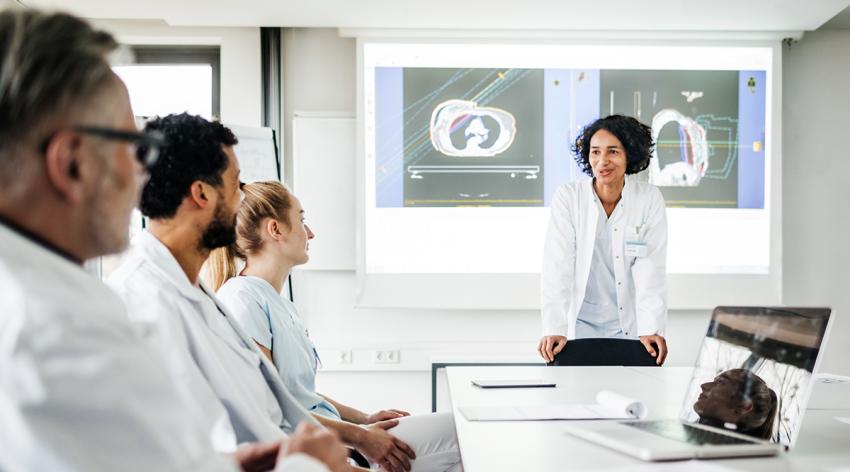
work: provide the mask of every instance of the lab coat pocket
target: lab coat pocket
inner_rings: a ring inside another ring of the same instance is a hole
[[[641,224],[632,226],[626,226],[626,238],[630,240],[645,240],[646,235],[649,229],[649,226],[646,222]]]

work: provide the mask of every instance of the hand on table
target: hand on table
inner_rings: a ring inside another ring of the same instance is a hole
[[[538,351],[542,358],[548,363],[553,362],[555,357],[565,346],[567,342],[567,338],[564,336],[553,335],[555,336],[543,336],[538,345]]]
[[[665,338],[659,335],[648,335],[639,337],[640,341],[644,346],[649,354],[656,359],[656,365],[662,365],[666,359],[668,351]]]

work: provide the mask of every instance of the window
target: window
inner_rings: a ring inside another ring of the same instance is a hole
[[[132,50],[136,60],[135,64],[114,67],[115,71],[127,85],[134,111],[137,116],[149,117],[187,111],[210,119],[218,118],[220,114],[220,52],[218,46],[187,47],[181,46],[133,46]]]

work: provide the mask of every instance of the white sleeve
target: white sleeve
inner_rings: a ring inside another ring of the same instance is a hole
[[[217,452],[228,453],[236,450],[237,440],[234,429],[226,409],[192,355],[192,350],[186,329],[180,318],[180,307],[164,292],[158,293],[142,281],[136,281],[136,290],[123,286],[115,287],[124,300],[128,310],[128,315],[138,333],[147,345],[161,357],[175,386],[191,406],[190,411],[208,434],[212,445]]]
[[[0,349],[0,388],[4,393],[0,407],[4,436],[7,424],[17,437],[14,443],[2,442],[4,448],[11,443],[16,449],[9,470],[87,470],[119,470],[128,472],[162,470],[237,472],[233,462],[213,451],[209,439],[187,411],[190,405],[175,389],[163,366],[149,349],[145,349],[125,318],[120,304],[111,305],[112,293],[101,299],[93,299],[91,307],[80,307],[80,303],[68,303],[67,308],[54,301],[33,300],[32,306],[19,306],[10,315],[19,315],[21,320],[37,318],[51,321],[45,324],[23,323],[20,331],[0,329],[11,343],[12,349]],[[7,314],[6,294],[0,288],[0,313]],[[4,280],[0,272],[0,287]]]
[[[652,186],[648,204],[647,218],[645,224],[647,229],[643,237],[647,244],[647,253],[645,257],[638,257],[631,269],[635,287],[635,298],[637,333],[640,336],[657,334],[664,335],[667,318],[667,287],[666,280],[667,234],[666,205],[660,191]]]
[[[305,454],[297,453],[279,459],[274,470],[276,472],[329,472],[328,468],[321,462]]]
[[[550,220],[544,243],[543,262],[541,280],[541,299],[542,335],[557,335],[566,336],[568,331],[568,318],[575,281],[576,237],[574,220],[566,194],[565,187],[561,187],[552,198]]]

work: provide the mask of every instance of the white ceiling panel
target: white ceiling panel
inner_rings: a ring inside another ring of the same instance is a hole
[[[162,19],[171,25],[194,26],[262,26],[421,29],[557,30],[590,31],[814,31],[850,5],[850,0],[717,0],[697,2],[682,0],[527,0],[522,2],[498,0],[249,0],[110,0],[19,0],[29,6],[64,9],[89,18]]]

